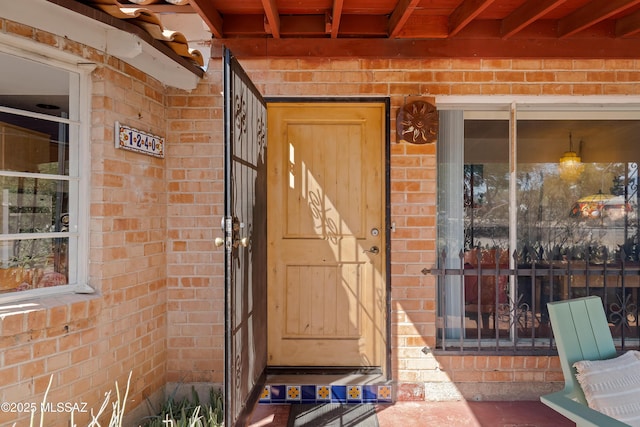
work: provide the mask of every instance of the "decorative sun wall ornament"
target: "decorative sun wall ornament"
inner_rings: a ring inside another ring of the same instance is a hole
[[[435,106],[429,103],[422,101],[414,101],[404,105],[399,109],[396,120],[397,136],[398,142],[402,140],[410,143],[419,144],[433,143],[437,140],[438,130],[438,112]]]

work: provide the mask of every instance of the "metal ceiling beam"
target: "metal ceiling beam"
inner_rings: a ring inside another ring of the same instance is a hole
[[[565,0],[529,0],[523,4],[509,15],[503,19],[501,27],[501,36],[506,39],[517,33],[527,26],[541,18],[549,12],[567,1]]]
[[[264,9],[266,18],[265,27],[265,31],[270,34],[275,38],[280,38],[280,17],[277,8],[276,0],[262,0],[262,4]]]
[[[201,17],[216,38],[224,38],[223,27],[223,21],[219,12],[214,8],[209,0],[190,0],[190,5]]]
[[[571,36],[591,26],[640,3],[640,0],[596,0],[589,3],[563,18],[558,21],[558,35],[562,38]]]
[[[462,30],[466,26],[496,0],[464,0],[454,11],[449,18],[449,36],[452,37]]]
[[[389,26],[388,33],[390,38],[394,38],[398,35],[409,18],[415,9],[420,0],[400,0],[396,6],[389,20]]]

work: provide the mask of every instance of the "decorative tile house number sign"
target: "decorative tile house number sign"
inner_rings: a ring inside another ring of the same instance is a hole
[[[117,148],[133,151],[161,158],[164,158],[164,138],[154,135],[123,125],[116,121],[115,124],[115,144]]]

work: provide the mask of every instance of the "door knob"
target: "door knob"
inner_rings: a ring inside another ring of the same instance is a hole
[[[369,249],[364,251],[374,254],[378,254],[380,251],[378,247],[379,246],[373,246]]]
[[[225,241],[224,238],[220,237],[216,237],[214,241],[214,243],[216,247],[220,247],[223,246]]]

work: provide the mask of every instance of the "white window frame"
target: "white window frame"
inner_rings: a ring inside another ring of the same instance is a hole
[[[640,96],[481,96],[438,96],[436,100],[436,107],[441,110],[455,110],[462,111],[465,119],[496,119],[509,120],[509,248],[517,247],[516,186],[516,166],[517,121],[521,119],[552,120],[578,119],[585,120],[598,120],[615,119],[640,120]],[[446,332],[452,335],[445,338],[448,342],[456,341],[462,331],[457,330],[454,321],[453,326]],[[510,291],[515,293],[515,277],[510,277]],[[495,343],[495,338],[481,338],[481,343]],[[512,345],[513,336],[508,340],[504,341],[508,346]],[[475,338],[468,341],[474,345],[479,341]],[[510,258],[510,268],[513,268],[513,259]],[[526,346],[531,345],[528,340]]]
[[[41,44],[21,41],[15,44],[13,39],[7,41],[12,44],[5,44],[5,37],[0,37],[0,52],[53,67],[69,73],[70,82],[69,105],[69,118],[63,118],[0,106],[2,112],[50,121],[68,125],[69,131],[70,159],[68,176],[48,175],[48,178],[65,180],[69,183],[69,200],[70,220],[68,232],[38,233],[37,238],[69,237],[68,259],[69,267],[69,284],[52,287],[0,294],[0,305],[8,304],[31,299],[73,293],[86,294],[96,292],[88,283],[89,245],[89,219],[91,158],[90,151],[91,77],[95,64],[87,63],[81,59]],[[0,175],[7,176],[40,177],[42,175],[7,171],[0,171]],[[15,240],[30,235],[16,234],[14,235],[0,235],[0,240]]]

